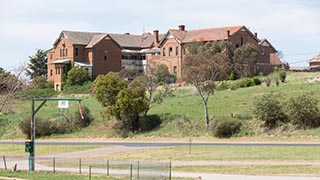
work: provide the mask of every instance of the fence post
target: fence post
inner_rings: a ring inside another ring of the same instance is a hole
[[[138,160],[137,165],[137,179],[139,180],[139,164],[140,164]]]
[[[81,158],[79,160],[79,173],[81,174],[82,165]]]
[[[172,166],[172,162],[170,160],[169,167],[169,180],[171,180]]]
[[[53,173],[55,173],[55,158],[53,158]]]
[[[132,169],[132,164],[130,164],[130,180],[132,180],[132,171],[133,167]]]
[[[91,164],[89,167],[89,180],[91,180]]]
[[[3,156],[3,158],[5,170],[7,170],[7,165],[5,156]]]
[[[109,176],[109,167],[110,169],[109,164],[109,160],[107,160],[107,176]]]

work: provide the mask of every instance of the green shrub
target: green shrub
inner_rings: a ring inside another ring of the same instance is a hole
[[[37,117],[35,118],[36,132],[35,137],[39,137],[48,136],[54,134],[60,133],[61,134],[66,132],[67,131],[67,127],[52,121],[46,121],[41,118]],[[19,126],[23,134],[25,134],[27,138],[31,139],[31,117],[27,117],[29,118],[26,118],[20,122]]]
[[[77,85],[71,86],[66,86],[64,87],[62,92],[64,93],[62,94],[90,94],[92,90],[93,84],[93,82],[89,81],[85,82],[82,86]]]
[[[74,67],[68,72],[67,77],[67,86],[72,86],[77,85],[81,86],[86,82],[90,80],[90,77],[88,71],[86,69],[78,67]]]
[[[214,136],[221,138],[228,138],[237,133],[240,132],[242,124],[241,121],[238,120],[230,117],[224,117],[222,118],[216,118],[210,125],[210,130],[212,130],[214,134]]]
[[[220,83],[216,86],[216,90],[218,91],[221,91],[229,89],[229,84],[226,82],[224,81]]]
[[[35,88],[39,88],[41,89],[48,88],[48,83],[46,78],[42,76],[38,76],[32,79],[32,86]]]
[[[81,113],[77,111],[75,113],[74,117],[74,121],[73,121],[75,126],[78,127],[82,128],[87,127],[90,125],[93,120],[93,118],[90,113],[90,109],[84,106],[80,109],[82,109],[82,112]]]
[[[284,106],[280,100],[281,96],[280,95],[270,94],[266,94],[261,97],[257,98],[254,102],[254,113],[259,120],[263,121],[265,126],[271,129],[275,127],[284,122],[288,122],[288,117],[284,111]]]
[[[160,126],[162,122],[160,117],[159,116],[154,114],[155,115],[148,115],[145,117],[141,118],[140,123],[140,128],[142,132],[152,131],[153,130],[159,127],[160,127]]]
[[[286,78],[286,71],[281,71],[279,74],[280,81],[283,83],[285,82]]]
[[[262,83],[262,82],[259,78],[255,77],[253,79],[255,85],[261,85]]]
[[[320,125],[320,117],[318,105],[319,101],[309,95],[302,95],[297,97],[293,97],[288,101],[287,108],[288,113],[290,121],[294,124],[299,126],[303,128],[310,128],[319,127]]]
[[[255,77],[256,78],[245,78],[235,81],[231,84],[231,88],[229,89],[235,90],[240,88],[244,88],[253,86],[257,85],[261,85],[261,80],[259,78]]]
[[[17,99],[26,100],[30,100],[32,98],[50,97],[56,96],[58,94],[53,88],[51,89],[27,89],[20,91],[18,91],[14,93],[14,97]]]

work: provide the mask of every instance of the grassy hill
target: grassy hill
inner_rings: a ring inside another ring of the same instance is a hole
[[[210,116],[229,116],[233,114],[243,121],[245,125],[242,132],[239,136],[258,136],[266,133],[259,131],[258,124],[254,119],[252,111],[255,98],[266,93],[281,93],[287,98],[303,94],[308,93],[319,99],[320,97],[320,73],[287,73],[287,83],[281,83],[278,87],[274,82],[269,88],[264,84],[257,86],[232,90],[217,91],[210,97],[208,107]],[[192,86],[182,86],[177,89],[175,93],[166,99],[162,104],[155,106],[150,110],[149,114],[156,114],[161,118],[162,122],[160,127],[151,132],[146,132],[136,135],[130,135],[136,137],[175,137],[188,136],[190,132],[186,132],[181,125],[187,119],[193,122],[194,127],[191,133],[194,136],[207,136],[211,133],[204,130],[203,108],[201,100]],[[90,95],[63,95],[66,97],[75,96],[83,98],[82,104],[90,109],[95,119],[91,126],[80,131],[69,134],[59,135],[53,136],[56,137],[70,138],[75,137],[112,137],[117,134],[111,128],[112,124],[112,120],[103,120],[100,115],[102,108],[100,104]],[[0,137],[3,139],[25,138],[18,126],[20,121],[31,116],[31,100],[20,101],[12,105],[10,113],[0,115]],[[61,113],[67,116],[73,115],[78,110],[78,106],[77,102],[69,102],[70,107],[68,111],[61,112],[57,107],[57,102],[47,102],[45,106],[40,110],[37,116],[47,119],[60,117],[63,120]],[[295,131],[287,136],[296,135],[311,135],[316,136],[320,135],[320,130],[316,129],[307,131]]]

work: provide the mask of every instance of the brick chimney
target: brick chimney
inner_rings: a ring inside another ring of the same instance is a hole
[[[153,33],[154,39],[154,43],[157,44],[159,43],[159,30],[154,30]]]
[[[181,31],[185,31],[185,25],[179,25],[179,30]]]
[[[230,30],[227,30],[227,36],[229,39],[230,35]]]
[[[124,33],[124,35],[131,35],[129,34],[131,33],[128,32]]]

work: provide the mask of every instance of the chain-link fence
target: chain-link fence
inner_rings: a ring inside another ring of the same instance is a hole
[[[104,160],[85,159],[63,158],[51,158],[37,157],[35,160],[35,171],[49,171],[54,173],[57,172],[70,172],[82,174],[88,174],[91,178],[91,175],[95,174],[114,175],[119,175],[127,177],[131,180],[133,179],[138,180],[171,180],[171,162],[132,161],[126,161]],[[0,164],[0,168],[2,169],[25,170],[29,170],[29,162],[28,157],[22,157],[2,156],[2,162]]]

